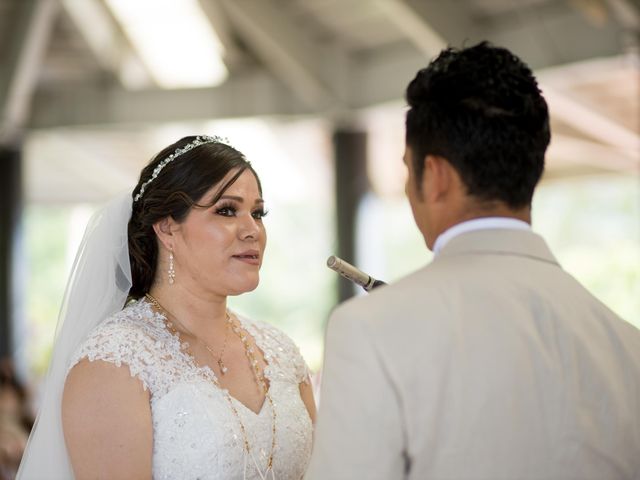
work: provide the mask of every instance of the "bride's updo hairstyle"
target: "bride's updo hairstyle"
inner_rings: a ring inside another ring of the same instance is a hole
[[[242,153],[225,143],[205,137],[205,143],[198,144],[198,139],[203,137],[188,136],[183,138],[159,152],[141,172],[140,179],[133,192],[132,216],[128,224],[128,241],[132,280],[132,285],[128,297],[137,299],[145,295],[149,290],[154,280],[157,266],[158,246],[156,235],[153,229],[153,224],[160,220],[169,216],[179,223],[184,220],[192,208],[208,208],[215,204],[224,193],[245,170],[249,169],[255,177],[262,195],[262,187],[258,176]],[[199,203],[206,192],[212,187],[222,181],[229,171],[238,170],[218,191],[216,196],[206,205]],[[186,147],[189,151],[177,154],[176,152]],[[195,142],[198,146],[188,149]],[[167,161],[172,154],[175,159]]]

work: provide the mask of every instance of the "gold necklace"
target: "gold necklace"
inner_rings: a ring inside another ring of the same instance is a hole
[[[259,363],[254,355],[254,351],[249,342],[247,335],[245,335],[239,326],[233,325],[232,328],[233,332],[239,337],[244,346],[245,353],[253,370],[255,380],[259,386],[261,386],[266,399],[269,403],[272,414],[272,439],[270,453],[267,463],[267,467],[265,472],[265,476],[273,467],[273,460],[276,443],[276,413],[275,406],[264,376],[264,371],[260,371]],[[245,432],[245,437],[247,453],[249,453],[248,446],[248,441]],[[245,427],[241,424],[242,428]]]
[[[261,471],[254,456],[252,454],[246,429],[229,393],[228,389],[223,389],[214,375],[214,384],[224,393],[230,408],[237,420],[243,437],[243,449],[246,455],[251,457],[255,466],[259,471],[261,476],[265,478],[268,473],[273,470],[273,462],[276,445],[276,419],[277,417],[274,403],[267,385],[264,371],[260,371],[259,363],[254,354],[254,350],[250,345],[248,337],[239,326],[235,325],[227,311],[227,325],[238,337],[241,341],[253,372],[255,381],[262,390],[269,404],[272,415],[272,439],[270,452],[265,471]],[[145,296],[165,317],[167,321],[166,325],[172,334],[179,338],[180,334],[170,321],[168,321],[169,313],[149,292]],[[187,342],[180,346],[185,348],[194,360],[195,365],[195,357]],[[171,315],[189,334],[198,340],[199,339],[188,330],[175,316]],[[201,342],[207,347],[207,343]],[[212,355],[214,354],[207,348]]]
[[[212,348],[203,340],[191,332],[175,315],[171,314],[163,307],[159,303],[151,294],[147,293],[145,296],[155,307],[169,315],[180,325],[183,330],[193,337],[197,341],[202,343],[206,349],[216,361],[222,375],[226,374],[229,368],[224,364],[223,357],[226,350],[229,331],[231,324],[231,318],[228,312],[226,312],[226,323],[225,334],[222,348],[219,355],[216,355]]]

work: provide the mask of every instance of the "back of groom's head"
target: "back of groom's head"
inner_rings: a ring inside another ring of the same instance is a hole
[[[475,46],[459,50],[450,48],[443,51],[425,68],[419,71],[407,88],[406,97],[410,108],[406,117],[406,143],[411,148],[413,167],[417,181],[422,178],[425,156],[436,155],[446,159],[457,171],[469,195],[481,202],[500,201],[510,208],[517,209],[530,205],[534,189],[542,174],[544,166],[544,155],[550,139],[548,110],[531,70],[522,61],[509,51],[484,42]]]

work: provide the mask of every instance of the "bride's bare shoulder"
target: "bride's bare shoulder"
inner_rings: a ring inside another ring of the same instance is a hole
[[[152,424],[148,390],[144,388],[140,380],[132,376],[129,369],[124,365],[120,366],[104,361],[90,361],[86,358],[81,360],[70,370],[65,383],[62,405],[62,420],[64,436],[76,478],[86,478],[98,471],[104,473],[107,478],[151,478],[152,441]]]

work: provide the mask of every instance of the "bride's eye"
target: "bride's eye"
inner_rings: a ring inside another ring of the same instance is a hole
[[[268,211],[262,208],[252,212],[252,215],[254,219],[260,220],[265,217],[268,213]]]
[[[216,209],[216,214],[223,216],[230,217],[232,217],[236,215],[236,208],[230,205],[225,205]]]

